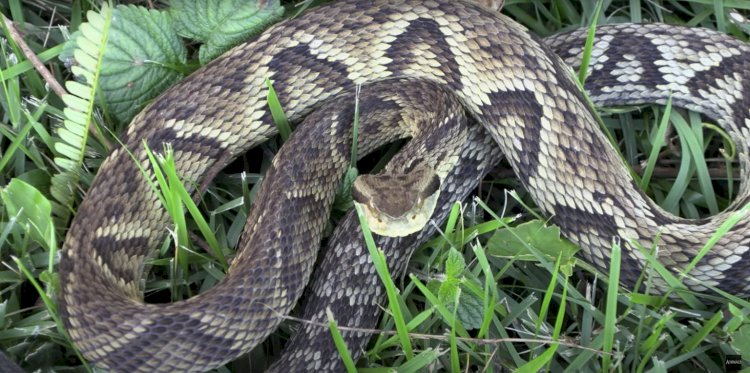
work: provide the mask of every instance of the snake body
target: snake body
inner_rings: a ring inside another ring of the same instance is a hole
[[[712,86],[715,97],[745,97],[735,91],[743,88],[710,81],[717,76],[734,76],[744,68],[740,58],[730,60],[712,68],[712,77],[699,75],[708,68],[684,63],[679,67],[684,74],[697,73],[692,79],[674,84],[653,84],[655,77],[665,75],[662,65],[676,65],[676,57],[698,61],[709,52],[716,53],[714,47],[736,49],[747,57],[747,45],[723,34],[707,30],[659,24],[622,24],[597,27],[597,38],[605,41],[595,43],[592,53],[591,67],[593,71],[586,81],[585,89],[596,106],[623,106],[650,103],[665,103],[672,97],[672,106],[686,108],[701,113],[725,127],[742,123],[745,119],[732,119],[728,109],[733,99],[702,99],[700,91]],[[358,231],[359,221],[351,213],[337,228],[314,273],[305,296],[305,305],[301,318],[312,322],[302,323],[270,371],[275,372],[292,371],[296,372],[343,371],[344,367],[327,328],[321,326],[327,322],[327,310],[331,310],[340,325],[356,326],[363,330],[376,328],[382,306],[386,301],[383,286],[372,286],[380,282],[370,262],[361,262],[359,253],[367,252],[362,241],[343,239],[352,231]],[[482,128],[470,127],[469,140],[453,171],[448,177],[433,219],[437,222],[445,220],[449,213],[451,201],[463,200],[489,170],[498,163],[502,155]],[[377,246],[384,249],[393,275],[403,274],[412,251],[436,233],[436,226],[429,225],[419,234],[406,238],[376,237]],[[586,30],[577,30],[543,39],[544,43],[556,54],[563,57],[567,64],[577,69],[581,62],[581,49],[587,37]],[[349,350],[355,359],[360,356],[372,334],[364,332],[343,331]],[[659,50],[659,45],[670,41],[692,48],[685,52],[670,55],[672,48]],[[641,51],[640,58],[651,63],[639,64],[630,57],[632,51]],[[633,86],[632,82],[637,80],[636,73],[649,78],[642,80],[648,87]],[[349,291],[351,284],[363,284]],[[736,105],[741,111],[746,103]],[[347,289],[346,293],[336,292],[341,288]],[[737,294],[747,294],[746,289]]]
[[[455,96],[482,130],[471,130],[453,176],[448,175],[440,189],[448,195],[467,194],[470,185],[498,157],[480,131],[485,131],[503,153],[540,207],[554,219],[567,237],[584,248],[586,260],[603,269],[609,265],[609,250],[615,238],[624,246],[621,281],[632,285],[645,265],[644,256],[632,243],[651,248],[654,237],[660,237],[658,259],[673,272],[687,266],[731,211],[700,222],[681,219],[664,212],[640,192],[606,138],[561,59],[514,21],[475,5],[452,1],[409,2],[390,0],[367,2],[347,0],[312,10],[301,17],[280,23],[256,38],[233,49],[160,96],[134,119],[123,139],[125,146],[114,151],[103,163],[67,235],[60,265],[61,283],[60,310],[69,335],[85,357],[100,366],[117,371],[206,370],[230,360],[249,350],[271,332],[299,297],[325,222],[324,212],[340,177],[309,156],[319,153],[342,164],[349,158],[346,116],[352,109],[316,115],[328,132],[306,132],[304,124],[295,138],[313,134],[312,142],[321,144],[304,151],[305,167],[274,168],[262,186],[264,197],[253,206],[240,248],[225,279],[212,290],[185,301],[164,305],[143,303],[140,288],[144,262],[167,230],[166,215],[138,165],[151,173],[142,140],[155,150],[170,142],[174,150],[179,174],[191,182],[277,133],[265,104],[265,78],[272,78],[288,117],[296,122],[327,100],[351,91],[355,85],[391,79],[426,80]],[[750,105],[749,46],[708,30],[697,38],[722,44],[704,43],[695,51],[690,30],[657,26],[617,26],[607,30],[596,45],[590,78],[593,101],[606,104],[664,102],[672,91],[675,103],[703,112],[724,127],[738,145],[743,178],[747,176]],[[710,285],[745,296],[750,292],[750,235],[745,234],[748,219],[740,220],[690,272],[685,284],[700,292]],[[582,35],[574,33],[552,40],[567,46],[560,54],[574,64]],[[646,57],[617,42],[619,33],[655,46]],[[356,229],[334,235],[345,243],[360,240]],[[748,202],[748,186],[743,184],[733,206]],[[349,292],[356,295],[368,285],[359,283]],[[415,237],[394,240],[413,245]],[[281,164],[287,155],[280,154],[273,164]],[[352,294],[332,294],[339,301]],[[320,359],[308,366],[323,366]],[[311,170],[327,176],[314,177]]]

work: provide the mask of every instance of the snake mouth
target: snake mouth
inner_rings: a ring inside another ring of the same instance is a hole
[[[436,207],[439,195],[439,190],[423,199],[416,201],[413,208],[408,211],[403,215],[395,217],[384,213],[370,203],[366,204],[362,204],[356,201],[355,204],[359,205],[364,213],[365,219],[369,227],[372,232],[382,236],[393,237],[404,237],[422,230],[431,217]]]
[[[427,223],[432,215],[437,203],[441,183],[440,179],[430,166],[420,165],[405,173],[370,175],[362,175],[356,179],[352,187],[352,198],[364,211],[366,220],[371,230],[378,235],[393,237],[403,237],[421,230]]]

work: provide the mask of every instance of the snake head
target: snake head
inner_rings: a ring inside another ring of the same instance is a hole
[[[352,196],[355,203],[362,207],[366,220],[371,231],[381,236],[402,237],[421,230],[427,223],[432,215],[436,205],[440,189],[440,179],[431,167],[424,165],[418,165],[407,173],[387,172],[375,175],[359,175],[352,185]]]

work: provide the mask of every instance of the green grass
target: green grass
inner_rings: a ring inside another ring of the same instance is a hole
[[[583,261],[555,253],[570,249],[552,231],[539,229],[544,219],[516,179],[500,168],[486,179],[476,197],[455,208],[440,233],[415,252],[404,280],[390,276],[376,247],[371,246],[371,255],[385,284],[390,303],[362,359],[352,363],[365,372],[406,371],[615,371],[723,371],[723,358],[750,344],[750,303],[729,293],[710,297],[714,304],[707,306],[706,297],[686,292],[679,275],[670,274],[653,256],[653,247],[640,248],[650,264],[641,279],[648,289],[659,278],[676,288],[672,297],[648,295],[619,287],[619,244],[614,242],[610,272],[602,274]],[[50,196],[51,177],[60,171],[52,160],[64,106],[62,99],[46,89],[44,80],[12,42],[0,42],[0,262],[0,348],[27,370],[84,371],[91,369],[83,364],[62,331],[56,309],[55,265],[66,229],[46,208],[34,209]],[[703,217],[725,208],[737,192],[736,161],[724,155],[734,153],[724,133],[704,123],[699,116],[669,106],[603,110],[603,123],[615,138],[625,160],[634,167],[642,188],[667,210],[689,218]],[[222,172],[196,204],[170,171],[170,159],[154,160],[162,166],[161,196],[177,218],[178,228],[159,247],[146,282],[146,299],[157,301],[180,299],[208,290],[225,276],[225,258],[232,256],[258,186],[278,146],[271,141]],[[743,0],[630,1],[508,0],[503,12],[541,36],[592,24],[598,13],[597,24],[624,22],[664,22],[715,28],[747,41],[747,27],[730,23],[727,13],[734,9],[748,16],[750,3]],[[62,24],[75,31],[96,2],[40,0],[36,1],[5,0],[0,2],[2,13],[19,24],[27,43],[61,83],[70,79],[68,70],[55,57],[62,52],[65,32],[51,25]],[[278,354],[293,324],[286,323],[261,346],[221,371],[260,370]],[[107,145],[92,137],[83,160],[82,190],[98,170]],[[513,256],[497,254],[493,236],[502,238],[524,253]],[[705,247],[704,254],[736,219],[750,211],[748,206],[732,216]],[[96,117],[97,125],[115,132],[121,127]],[[522,239],[533,227],[542,239]],[[79,203],[84,190],[69,191]],[[334,336],[342,325],[329,321]],[[3,29],[5,39],[13,40],[7,29]],[[275,112],[281,115],[281,108],[272,103]],[[289,16],[298,10],[288,6]]]

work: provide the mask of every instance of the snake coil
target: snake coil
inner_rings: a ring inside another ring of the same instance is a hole
[[[142,301],[141,284],[144,263],[166,232],[168,217],[139,167],[153,178],[142,141],[156,151],[169,142],[175,152],[178,172],[187,180],[195,180],[277,133],[266,106],[265,78],[272,78],[288,117],[296,122],[326,101],[351,91],[357,85],[392,79],[425,80],[454,96],[481,129],[470,129],[466,146],[451,162],[457,165],[440,188],[448,196],[463,196],[497,157],[500,149],[536,202],[561,228],[566,237],[583,247],[586,260],[603,269],[609,265],[609,249],[614,238],[624,246],[621,281],[632,285],[647,262],[636,244],[650,248],[660,236],[658,258],[664,266],[675,272],[685,269],[733,209],[750,201],[748,183],[744,183],[731,209],[705,221],[682,220],[660,209],[637,188],[617,154],[603,134],[563,61],[576,66],[584,35],[577,31],[547,40],[562,59],[519,25],[503,16],[461,1],[343,0],[283,22],[223,55],[161,95],[135,118],[122,139],[125,146],[108,155],[85,198],[66,237],[60,265],[61,283],[60,309],[66,329],[85,357],[99,366],[116,371],[200,371],[216,367],[251,349],[271,332],[300,296],[326,219],[319,211],[326,211],[338,179],[322,159],[347,160],[347,111],[315,115],[320,130],[307,132],[304,145],[282,155],[305,160],[290,168],[274,167],[261,187],[264,197],[252,209],[240,247],[226,278],[211,291],[173,304],[147,304]],[[657,25],[620,25],[599,29],[587,85],[592,101],[603,106],[666,101],[671,93],[674,104],[701,112],[722,126],[737,144],[743,180],[747,179],[750,136],[750,46],[715,32]],[[709,285],[743,296],[750,294],[750,235],[746,234],[750,220],[744,217],[689,272],[685,282],[692,290],[705,291]],[[332,305],[353,297],[370,306],[381,295],[369,283],[355,282],[341,294],[324,285],[314,285],[314,294],[333,296]],[[343,248],[360,239],[355,229],[335,233]],[[307,368],[335,369],[314,352],[305,362]],[[393,240],[413,247],[417,237]],[[361,311],[352,320],[370,318],[371,311]],[[273,163],[278,166],[284,159],[280,153]]]

